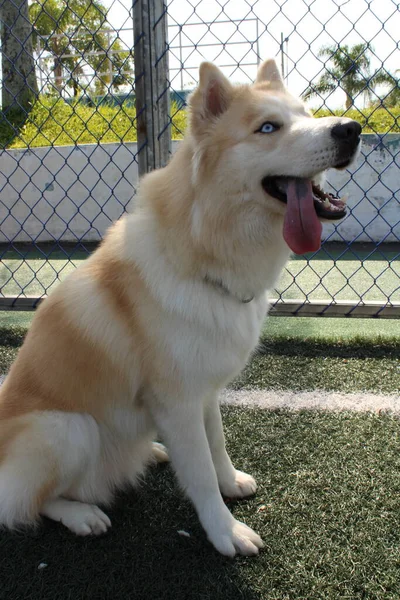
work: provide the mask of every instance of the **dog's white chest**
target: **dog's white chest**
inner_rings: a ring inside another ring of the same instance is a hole
[[[207,310],[199,311],[189,320],[182,320],[177,317],[166,320],[162,329],[163,339],[168,351],[179,371],[192,381],[201,380],[207,385],[207,380],[213,387],[223,385],[242,370],[248,359],[250,354],[258,342],[261,327],[267,311],[267,301],[263,298],[254,301],[249,304],[239,304],[235,301],[217,303]]]

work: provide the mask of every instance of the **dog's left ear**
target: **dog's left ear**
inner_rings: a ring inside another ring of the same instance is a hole
[[[227,110],[231,102],[233,95],[233,88],[229,81],[215,65],[211,63],[206,62],[201,64],[199,74],[199,85],[189,99],[189,104],[191,111],[191,120],[192,130],[196,133],[205,125],[216,120],[220,116]]]
[[[261,64],[258,70],[256,81],[256,83],[267,83],[271,87],[275,89],[284,89],[285,87],[280,71],[274,59],[268,59]]]
[[[232,87],[229,81],[223,74],[218,67],[211,63],[205,62],[200,65],[199,76],[199,90],[202,95],[204,111],[210,117],[217,117],[227,110],[231,100],[232,92]]]

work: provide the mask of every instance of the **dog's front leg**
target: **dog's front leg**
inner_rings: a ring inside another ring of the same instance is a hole
[[[256,555],[263,544],[261,538],[251,529],[234,518],[224,503],[219,490],[217,478],[205,429],[202,403],[187,400],[178,402],[174,399],[168,407],[164,396],[164,403],[154,411],[154,418],[159,431],[167,445],[172,463],[180,483],[194,504],[201,523],[207,534],[208,538],[218,551],[225,555],[233,557],[237,553],[245,555]]]
[[[217,396],[213,395],[208,401],[205,406],[205,422],[206,432],[221,492],[227,497],[232,498],[242,498],[252,495],[256,492],[257,486],[256,482],[251,475],[235,469],[226,450],[224,434],[219,404]]]

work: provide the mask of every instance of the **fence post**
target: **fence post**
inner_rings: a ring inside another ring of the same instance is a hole
[[[167,6],[165,0],[133,0],[135,85],[139,176],[154,169],[165,166],[168,161],[171,149],[170,107],[167,30]]]

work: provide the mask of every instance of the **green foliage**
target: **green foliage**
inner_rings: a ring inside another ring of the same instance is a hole
[[[16,148],[48,146],[53,145],[58,146],[74,144],[82,144],[116,142],[136,142],[136,110],[128,101],[119,106],[112,106],[104,103],[99,106],[90,106],[77,102],[71,105],[60,98],[41,96],[34,106],[27,121],[18,132],[10,131],[10,126],[0,120],[0,147]],[[172,103],[171,109],[172,121],[172,139],[181,139],[186,126],[186,112],[178,109],[176,104]]]
[[[77,102],[69,104],[60,98],[41,96],[34,106],[25,124],[16,132],[6,123],[0,121],[0,146],[12,148],[35,147],[43,146],[116,142],[136,142],[136,112],[131,103],[125,102],[119,106],[114,106],[104,103],[99,106],[92,106]],[[320,109],[313,111],[316,117],[333,116],[346,116],[360,122],[364,133],[400,133],[400,105],[389,110],[371,107],[362,111],[357,109],[331,111],[327,109]],[[174,101],[171,107],[172,139],[177,140],[182,139],[187,126],[187,114],[185,109],[180,109]]]
[[[338,116],[345,116],[359,122],[363,128],[363,133],[400,133],[400,105],[389,109],[371,107],[361,110],[354,108],[347,110],[338,110],[332,111],[328,109],[320,109],[313,111],[315,117]]]
[[[186,129],[187,125],[187,112],[185,108],[178,108],[178,105],[174,102],[172,102],[170,111],[172,123],[172,132],[171,130],[172,139],[175,140],[183,139],[184,133]]]
[[[396,76],[400,71],[398,68],[396,71],[396,75],[393,75],[385,70],[384,69],[380,69],[377,74],[376,79],[378,84],[382,84],[385,86],[385,90],[383,94],[381,94],[382,98],[381,102],[384,106],[388,108],[392,108],[400,105],[400,79]]]

